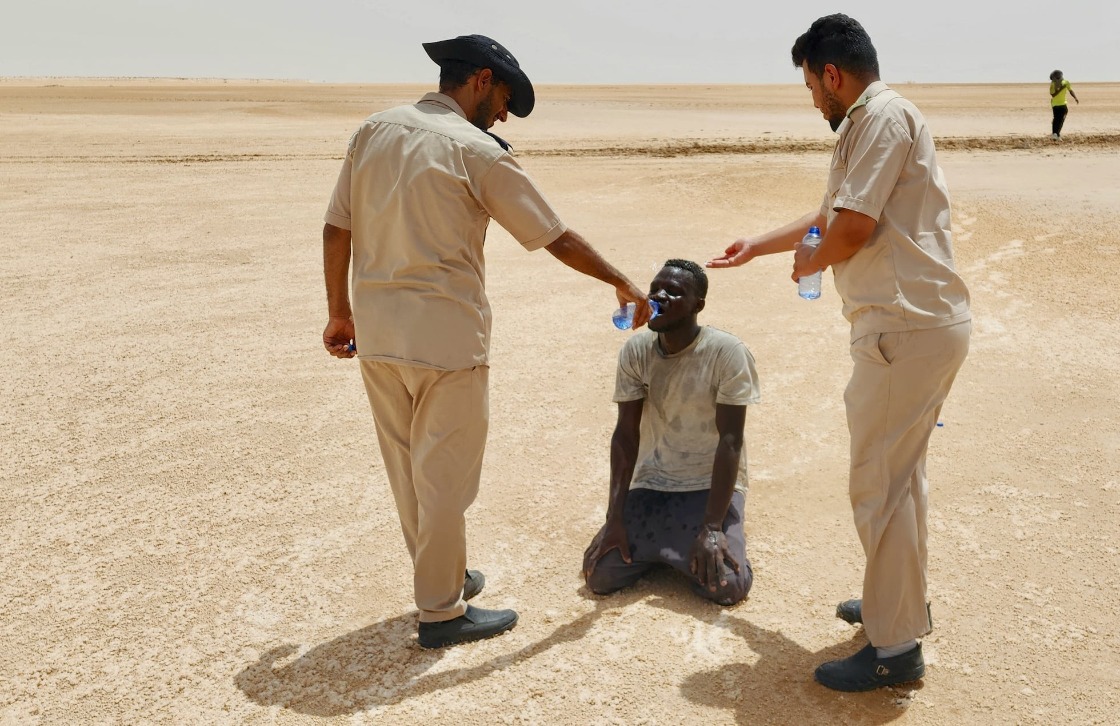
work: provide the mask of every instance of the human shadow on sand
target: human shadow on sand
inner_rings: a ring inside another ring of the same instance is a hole
[[[266,707],[279,706],[304,714],[323,717],[344,715],[364,711],[376,706],[392,705],[429,693],[472,682],[546,652],[553,647],[585,637],[594,623],[605,612],[623,607],[643,597],[636,593],[626,597],[596,602],[594,610],[559,626],[543,639],[475,666],[432,673],[427,673],[448,651],[422,649],[416,641],[417,613],[398,616],[349,633],[315,647],[290,662],[284,662],[300,651],[297,645],[280,646],[265,653],[235,677],[236,686],[256,703]]]
[[[853,629],[850,640],[813,652],[791,640],[781,633],[758,626],[746,619],[750,609],[737,608],[720,617],[719,606],[693,598],[668,597],[648,599],[645,604],[705,620],[739,638],[758,658],[752,663],[733,663],[689,675],[680,686],[681,694],[691,702],[707,707],[731,710],[737,724],[885,724],[905,715],[911,692],[922,688],[920,682],[863,693],[841,693],[829,690],[814,681],[813,670],[822,662],[848,656],[868,643],[861,628]]]
[[[606,596],[596,596],[583,587],[579,592],[595,609],[570,622],[559,625],[545,638],[477,665],[429,673],[449,651],[422,649],[416,642],[417,615],[411,613],[384,620],[326,642],[293,659],[300,649],[296,644],[271,649],[235,677],[236,686],[252,701],[264,707],[278,706],[307,715],[326,717],[357,713],[376,707],[397,704],[423,695],[469,683],[541,655],[561,644],[584,639],[602,614],[627,608],[639,601],[725,629],[743,643],[743,659],[753,661],[728,664],[688,675],[679,687],[684,698],[700,706],[730,710],[739,724],[883,724],[903,716],[909,695],[920,683],[859,694],[838,694],[815,683],[811,674],[818,663],[853,653],[866,643],[861,629],[854,629],[850,640],[813,653],[780,633],[747,621],[749,602],[728,610],[696,597],[682,578],[657,573],[636,587]]]

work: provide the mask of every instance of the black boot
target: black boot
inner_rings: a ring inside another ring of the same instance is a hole
[[[855,654],[843,659],[824,663],[816,669],[814,676],[817,681],[828,688],[839,691],[852,692],[873,690],[881,687],[914,681],[924,677],[924,661],[920,642],[914,649],[900,655],[888,658],[877,658],[875,647],[870,644]]]

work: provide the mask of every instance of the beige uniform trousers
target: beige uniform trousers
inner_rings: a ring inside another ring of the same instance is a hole
[[[864,628],[872,645],[887,648],[927,634],[931,626],[926,611],[928,479],[926,473],[926,452],[943,404],[969,349],[970,321],[941,328],[895,333],[871,334],[858,339],[850,346],[855,368],[844,395],[851,442],[850,495],[855,524],[866,554],[862,609]]]
[[[375,422],[380,449],[396,504],[405,541],[414,565],[414,592],[421,622],[440,622],[461,616],[467,608],[462,598],[466,560],[465,512],[477,495],[488,428],[488,366],[449,371],[363,360],[360,367]]]

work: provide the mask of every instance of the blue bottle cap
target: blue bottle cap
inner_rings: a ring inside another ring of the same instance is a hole
[[[818,236],[820,235],[820,231],[819,227],[815,226],[811,226],[809,229],[809,234]]]

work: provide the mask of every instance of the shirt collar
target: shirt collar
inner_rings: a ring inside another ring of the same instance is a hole
[[[426,93],[421,99],[419,103],[432,103],[445,106],[457,114],[465,120],[468,120],[465,113],[456,101],[450,97],[444,94],[436,92]]]
[[[876,96],[880,93],[889,89],[885,82],[880,80],[870,84],[848,110],[846,116],[850,117],[857,109],[866,105],[870,99]]]
[[[866,105],[868,101],[889,88],[882,80],[870,83],[867,87],[847,110],[846,115],[840,126],[836,128],[836,133],[842,135],[847,128],[853,122],[851,118],[854,112]]]

